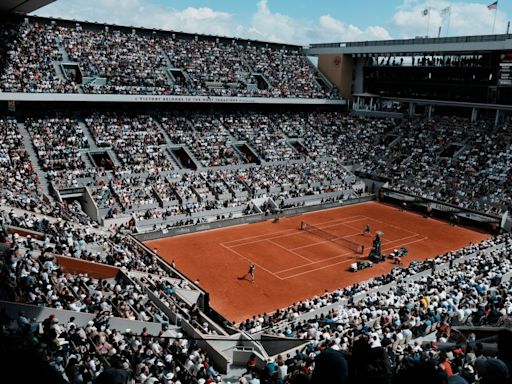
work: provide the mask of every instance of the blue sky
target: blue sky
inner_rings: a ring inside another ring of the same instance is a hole
[[[498,12],[489,11],[486,6],[493,1],[431,0],[291,0],[83,0],[57,0],[56,2],[38,11],[39,15],[176,30],[181,31],[225,35],[306,45],[310,43],[411,37],[428,35],[436,36],[441,25],[441,36],[451,35],[491,34],[496,14],[495,33],[505,33],[508,21],[512,15],[512,0],[499,0]],[[422,9],[430,8],[430,18],[422,15]],[[441,10],[450,7],[450,14],[442,14]]]

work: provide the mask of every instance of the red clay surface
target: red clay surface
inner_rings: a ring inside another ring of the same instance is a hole
[[[151,249],[157,248],[158,254],[168,261],[175,260],[177,268],[192,280],[199,279],[201,287],[210,293],[210,305],[230,321],[240,322],[256,314],[274,311],[304,299],[356,283],[389,272],[394,266],[391,261],[380,263],[371,268],[354,273],[347,270],[356,257],[355,253],[345,248],[298,229],[301,221],[313,224],[332,233],[347,237],[365,245],[365,257],[369,253],[376,230],[383,231],[382,251],[386,254],[397,248],[406,247],[410,253],[403,260],[407,266],[411,260],[424,260],[465,246],[472,242],[478,242],[490,236],[462,227],[453,227],[446,222],[425,218],[413,212],[400,212],[397,208],[374,202],[360,204],[310,213],[281,219],[279,223],[265,222],[237,226],[157,240],[146,243]],[[239,279],[246,273],[251,262],[256,265],[254,286],[248,279]],[[363,236],[362,232],[366,224],[370,225],[373,236]]]

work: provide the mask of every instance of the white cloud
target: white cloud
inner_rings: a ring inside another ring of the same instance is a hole
[[[180,10],[155,4],[150,1],[136,0],[66,0],[53,3],[37,12],[39,16],[58,17],[66,19],[86,20],[95,22],[153,28],[157,28],[194,33],[202,33],[220,35],[231,35],[235,25],[232,14],[224,12],[219,12],[207,7],[196,8],[190,7]]]
[[[43,16],[82,20],[133,26],[138,26],[196,33],[203,33],[216,35],[241,37],[269,41],[306,45],[310,43],[325,42],[385,39],[390,38],[388,31],[380,26],[371,26],[365,29],[361,29],[351,24],[347,24],[329,15],[324,15],[314,20],[307,20],[297,19],[271,10],[267,0],[259,0],[255,11],[248,25],[243,25],[229,13],[216,11],[208,7],[197,8],[191,7],[181,10],[159,5],[147,0],[61,0],[41,9],[37,14]]]
[[[330,15],[322,15],[316,20],[310,21],[292,18],[286,15],[270,11],[268,0],[259,0],[257,10],[253,16],[249,27],[239,26],[238,32],[246,36],[265,40],[300,44],[304,45],[309,43],[343,41],[366,40],[385,39],[390,37],[389,33],[383,27],[377,26],[372,26],[363,30],[351,24],[346,24],[340,20],[334,18]]]
[[[470,2],[464,3],[452,3],[448,1],[440,0],[417,1],[405,0],[393,17],[393,24],[402,37],[426,36],[429,18],[427,16],[423,16],[422,11],[426,9],[430,9],[429,37],[437,36],[439,26],[442,26],[441,36],[447,36],[470,35],[491,34],[494,20],[495,11],[488,10],[486,4]],[[505,33],[508,19],[506,13],[498,9],[496,16],[495,28],[494,33]],[[451,16],[441,16],[441,10],[447,7],[451,7]]]
[[[258,0],[257,7],[248,24],[242,24],[233,14],[217,11],[208,7],[177,9],[157,4],[150,0],[60,0],[41,9],[37,15],[124,25],[129,25],[205,34],[242,37],[260,40],[306,45],[310,43],[387,39],[391,38],[389,30],[380,25],[370,26],[363,29],[327,14],[311,20],[298,19],[285,14],[271,11],[268,0]],[[469,2],[452,4],[447,0],[403,0],[387,25],[393,32],[394,37],[410,37],[426,35],[428,18],[422,15],[422,10],[430,8],[429,36],[437,36],[438,28],[442,24],[442,36],[469,35],[491,33],[494,16],[494,11],[489,11],[484,3]],[[503,11],[498,10],[495,25],[495,33],[505,33],[508,17]],[[441,10],[451,5],[451,13],[448,32],[448,18],[441,15]]]

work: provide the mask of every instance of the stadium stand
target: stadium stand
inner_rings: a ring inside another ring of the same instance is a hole
[[[512,209],[512,147],[509,118],[500,122],[441,115],[405,118],[355,116],[332,108],[263,108],[231,105],[213,110],[189,104],[178,108],[147,107],[142,111],[116,107],[83,108],[64,105],[52,109],[8,111],[0,119],[0,275],[1,325],[0,356],[10,344],[20,353],[37,351],[65,383],[104,383],[113,375],[129,383],[226,383],[233,378],[240,383],[329,383],[326,372],[359,383],[452,383],[452,376],[474,383],[508,383],[511,377],[510,330],[500,331],[495,339],[483,341],[474,334],[464,337],[458,327],[498,327],[510,325],[512,236],[505,234],[378,277],[233,324],[212,313],[205,304],[207,293],[136,240],[132,234],[180,229],[256,215],[280,214],[296,207],[315,209],[370,195],[364,179],[381,180],[390,189],[500,218]],[[36,93],[225,96],[270,98],[337,99],[339,92],[317,81],[318,72],[299,48],[259,42],[72,23],[30,19],[2,24],[0,48],[0,93]],[[298,341],[295,349],[271,355],[254,341],[262,335]],[[479,67],[478,57],[451,62],[422,57],[413,66]],[[235,350],[245,357],[251,355],[246,372],[233,373]],[[402,66],[400,61],[371,62],[370,66]]]
[[[435,333],[435,340],[440,346],[457,339],[452,327],[463,325],[499,325],[507,322],[512,308],[508,298],[510,282],[502,279],[511,270],[508,256],[512,248],[512,237],[504,235],[436,258],[436,272],[424,274],[433,267],[429,261],[395,271],[388,275],[302,302],[269,315],[261,315],[240,324],[241,328],[252,333],[265,332],[287,337],[296,337],[310,340],[306,348],[286,357],[278,356],[275,362],[269,361],[259,376],[264,383],[281,374],[283,380],[312,372],[315,360],[328,348],[348,353],[349,368],[358,363],[364,367],[355,377],[375,374],[381,380],[409,377],[429,360],[450,364],[452,371],[464,377],[469,365],[477,372],[483,359],[481,350],[472,348],[463,361],[459,343],[446,349],[429,342],[424,344],[422,337]],[[41,240],[18,236],[6,237],[10,250],[4,253],[3,269],[6,279],[2,279],[2,298],[57,308],[65,307],[77,312],[98,313],[107,318],[112,315],[145,322],[155,320],[164,326],[164,332],[174,336],[179,329],[165,330],[170,321],[144,292],[141,287],[147,286],[170,308],[179,308],[184,317],[197,316],[193,307],[188,307],[176,294],[177,287],[187,287],[187,282],[172,282],[157,275],[168,276],[152,261],[145,260],[140,252],[130,253],[134,263],[127,261],[125,251],[113,252],[106,247],[97,260],[110,263],[157,274],[134,278],[135,284],[122,280],[96,279],[84,274],[62,273],[55,256],[61,254],[92,260],[86,249],[101,244],[101,236],[92,232],[79,241],[83,229],[61,221],[55,226],[37,219],[10,214],[3,216],[4,224],[37,229],[54,234]],[[143,345],[150,345],[157,359],[163,358],[159,369],[140,372],[123,352],[124,367],[138,381],[144,382],[148,377],[159,378],[176,372],[164,364],[171,359],[164,355],[170,339],[145,337],[111,329],[99,315],[82,329],[71,322],[63,325],[52,314],[38,327],[20,311],[17,321],[19,329],[1,334],[5,338],[16,338],[27,332],[50,348],[49,361],[60,371],[59,365],[72,360],[69,354],[89,352],[79,361],[86,369],[79,374],[97,376],[109,365],[114,366],[118,350],[124,351],[123,342],[126,338]],[[210,363],[200,369],[191,362],[208,359],[191,353],[187,359],[179,358],[187,374],[199,379],[222,380]],[[374,360],[356,356],[361,345],[375,353],[381,348],[384,365],[375,371]],[[125,250],[134,250],[119,234],[108,239]],[[216,332],[198,318],[195,324],[208,332]],[[443,375],[443,369],[433,366],[430,373]],[[311,320],[301,320],[305,313]]]
[[[396,188],[436,200],[447,201],[455,205],[487,212],[502,213],[510,209],[510,175],[509,161],[510,141],[508,133],[511,125],[508,121],[495,129],[491,129],[491,123],[485,120],[472,124],[464,119],[452,117],[427,121],[411,121],[398,129],[399,144],[381,148],[384,155],[377,161],[368,161],[361,171],[388,177]]]
[[[6,92],[99,93],[122,94],[246,96],[290,98],[315,98],[340,97],[335,90],[324,89],[316,79],[316,70],[300,50],[295,47],[261,46],[235,40],[228,42],[213,41],[208,37],[157,35],[144,31],[134,33],[123,30],[100,30],[94,25],[89,29],[78,24],[74,27],[39,20],[5,24],[8,51],[2,56],[7,63],[2,78],[1,91]],[[64,68],[71,63],[73,68],[68,70]]]
[[[465,362],[474,367],[477,355],[463,362],[456,346],[449,352],[439,350],[435,344],[421,344],[422,337],[435,332],[436,343],[444,343],[453,338],[451,327],[461,325],[498,325],[508,320],[510,313],[510,303],[508,299],[509,281],[502,282],[501,277],[509,271],[511,239],[508,235],[435,258],[435,263],[441,265],[448,261],[456,267],[438,269],[435,273],[421,276],[421,272],[431,268],[431,263],[427,262],[381,278],[308,300],[270,315],[257,316],[239,325],[243,328],[252,332],[268,331],[284,337],[300,337],[311,341],[306,351],[287,358],[282,364],[290,365],[288,375],[300,375],[310,370],[314,359],[327,348],[351,353],[350,363],[361,366],[354,378],[368,381],[368,374],[381,382],[390,382],[393,376],[398,380],[414,377],[415,370],[433,360],[441,362],[447,358],[454,371],[465,377]],[[388,357],[385,352],[377,362],[371,358],[377,350],[392,352]],[[355,356],[359,347],[372,352],[368,355]],[[300,316],[306,312],[311,320],[301,321]],[[392,283],[387,291],[374,289]],[[440,369],[437,373],[442,376],[453,374]],[[333,309],[322,313],[318,310],[328,306]],[[430,375],[436,375],[435,367],[429,367]],[[407,277],[419,274],[419,278],[407,279]]]
[[[195,204],[212,209],[225,201],[230,192],[218,194],[218,188],[223,189],[228,178],[214,180],[211,175],[217,167],[228,167],[230,171],[237,171],[254,197],[265,194],[276,199],[286,199],[315,194],[354,189],[353,179],[344,165],[361,164],[359,172],[388,179],[393,188],[457,206],[500,215],[510,207],[510,152],[509,121],[491,130],[486,120],[471,124],[466,120],[454,117],[423,120],[398,121],[352,117],[333,112],[312,112],[306,121],[301,114],[248,112],[206,114],[191,112],[190,116],[180,115],[157,116],[114,114],[85,116],[83,124],[63,116],[39,119],[29,118],[19,125],[27,128],[42,171],[57,190],[73,186],[89,186],[99,207],[127,212],[143,209],[147,203],[153,208],[163,208],[162,200]],[[89,131],[98,149],[107,148],[112,151],[116,176],[101,167],[86,167],[86,160],[93,154],[85,131]],[[163,194],[164,188],[155,196],[154,188],[144,181],[153,179],[156,172],[160,181],[182,179],[174,197]],[[195,175],[188,186],[179,169],[184,164],[195,164],[208,172]],[[17,123],[12,117],[3,121],[4,130]],[[186,161],[176,157],[177,145],[184,150]],[[24,150],[19,136],[17,144],[12,142],[13,149]],[[24,189],[24,193],[37,188],[35,184]],[[35,166],[30,162],[26,162],[27,169]],[[30,178],[23,178],[23,183],[30,183]],[[40,177],[32,171],[36,181]],[[252,168],[246,169],[247,161]],[[308,165],[314,166],[314,173]]]
[[[59,50],[56,36],[52,35],[48,27],[35,24],[29,24],[21,28],[12,25],[8,26],[10,36],[15,36],[11,43],[7,52],[8,58],[2,78],[2,91],[15,92],[75,93],[78,92],[78,85],[73,82],[68,82],[60,78],[56,73],[53,63],[62,60],[62,54]]]

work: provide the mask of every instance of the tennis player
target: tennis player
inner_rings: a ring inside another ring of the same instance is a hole
[[[247,273],[241,278],[244,279],[249,275],[251,278],[251,284],[254,284],[255,278],[254,279],[255,273],[255,266],[252,262],[249,267],[249,269]]]
[[[363,236],[367,235],[371,235],[371,229],[369,224],[366,224],[365,229],[364,229],[362,234]]]

